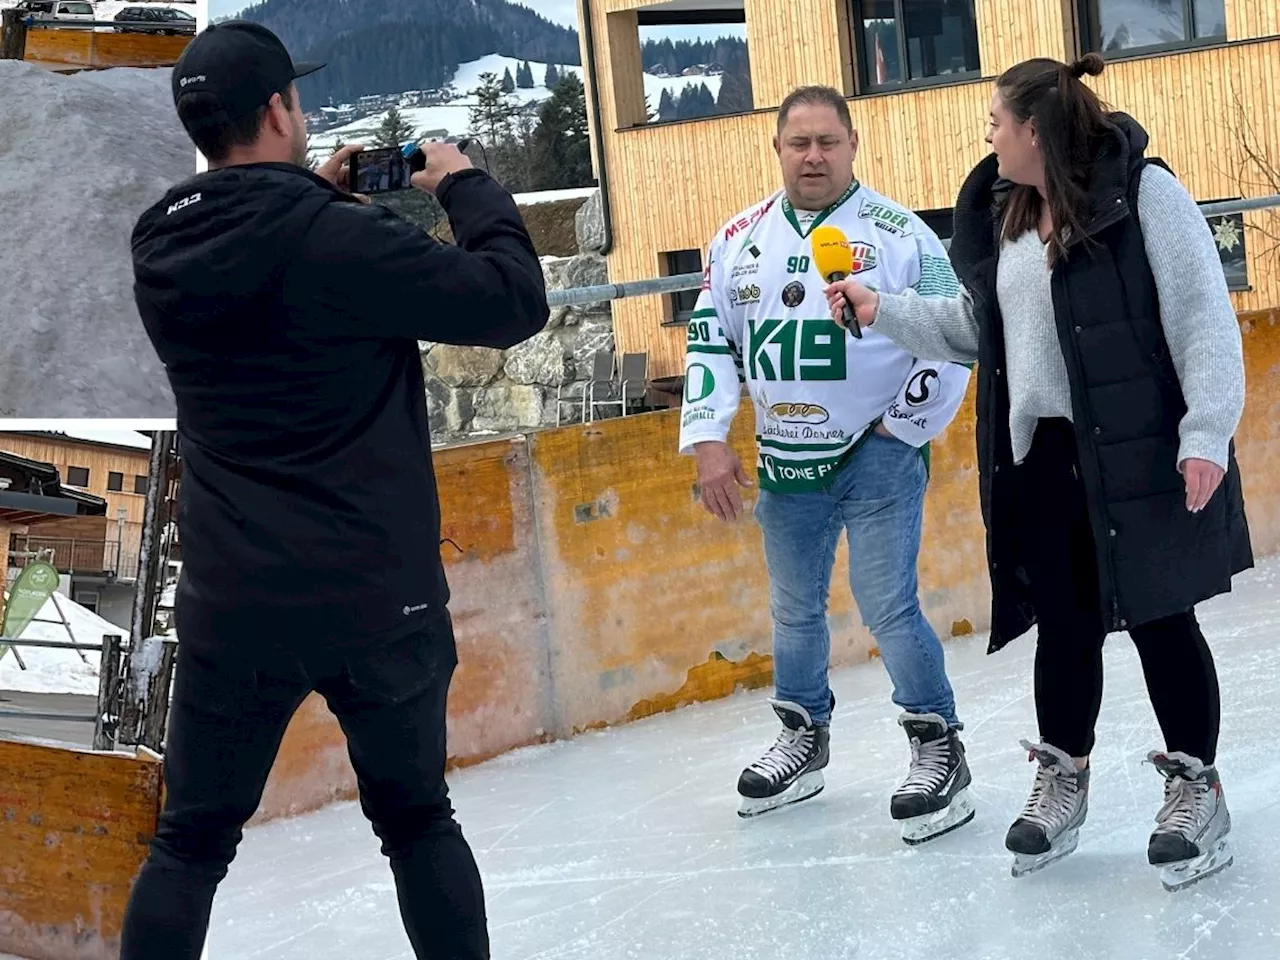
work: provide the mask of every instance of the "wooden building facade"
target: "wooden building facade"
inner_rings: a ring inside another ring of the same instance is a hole
[[[1273,0],[683,0],[648,6],[634,0],[578,0],[596,170],[606,191],[612,241],[608,256],[610,280],[620,282],[701,269],[710,236],[732,215],[782,186],[771,141],[778,105],[790,90],[805,83],[830,85],[846,94],[862,142],[854,169],[861,180],[949,230],[949,211],[962,179],[989,149],[984,141],[993,79],[1015,63],[1038,55],[1070,60],[1085,50],[1100,50],[1109,61],[1104,75],[1090,81],[1111,106],[1133,114],[1152,135],[1149,154],[1163,157],[1201,203],[1280,193],[1280,4]],[[648,120],[640,41],[646,26],[723,22],[746,24],[752,111],[669,123]],[[1280,306],[1280,211],[1272,209],[1229,219],[1223,230],[1242,233],[1242,257],[1227,270],[1238,312]],[[675,297],[649,296],[613,303],[618,352],[647,351],[654,378],[681,374],[686,336]],[[950,43],[949,58],[923,56],[910,34],[928,20]],[[897,61],[904,83],[886,69],[885,48],[905,34]],[[1162,17],[1145,36],[1144,6]],[[867,24],[889,29],[872,39]]]
[[[126,623],[132,600],[132,584],[136,582],[146,497],[150,451],[142,448],[78,439],[59,433],[0,432],[0,450],[56,467],[62,484],[107,500],[105,516],[71,518],[42,523],[27,530],[10,529],[2,542],[6,552],[31,553],[52,550],[53,561],[62,573],[71,575],[71,598],[116,623]],[[21,565],[22,557],[10,557],[10,566]]]

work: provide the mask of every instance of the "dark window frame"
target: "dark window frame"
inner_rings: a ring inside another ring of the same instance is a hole
[[[1245,221],[1243,212],[1234,212],[1209,215],[1205,217],[1207,225],[1212,232],[1215,225],[1214,221],[1228,219],[1238,223],[1240,232],[1239,242],[1240,258],[1244,274],[1243,281],[1233,281],[1229,275],[1226,277],[1228,290],[1232,293],[1250,292],[1254,289],[1249,269],[1248,240],[1248,225]],[[1224,200],[1239,200],[1239,197],[1200,202],[1207,203],[1224,202]]]
[[[712,8],[683,10],[637,9],[637,29],[673,26],[711,26],[746,23],[745,8]],[[619,134],[633,130],[718,119],[725,117],[739,117],[761,112],[769,112],[777,108],[761,108],[754,105],[755,98],[753,90],[753,106],[747,110],[708,114],[704,116],[667,120],[654,119],[626,126],[615,127],[614,132]],[[743,39],[747,43],[748,73],[750,69],[750,38]],[[637,37],[643,55],[644,41]],[[656,111],[656,104],[651,107]]]
[[[916,79],[907,79],[880,84],[872,81],[866,50],[866,31],[862,12],[863,0],[846,0],[848,5],[855,65],[855,97],[893,93],[974,82],[982,79],[981,60],[981,38],[978,28],[976,0],[966,0],[973,10],[972,23],[974,34],[972,41],[973,51],[978,59],[977,68],[963,72],[943,74]],[[894,19],[898,26],[897,32],[899,62],[904,75],[910,75],[909,42],[906,29],[905,4],[908,0],[883,0],[894,4]]]
[[[663,320],[661,326],[668,327],[682,327],[687,325],[695,309],[700,290],[696,288],[691,290],[674,292],[666,295],[667,318]],[[702,261],[703,251],[696,249],[661,251],[659,256],[664,258],[664,276],[675,276],[687,273],[701,272],[705,269]],[[675,258],[691,254],[697,258],[697,266],[693,269],[682,269]],[[688,298],[688,309],[680,307],[680,298]]]
[[[124,473],[110,470],[108,474],[107,489],[110,492],[123,492]]]
[[[66,481],[69,486],[85,488],[89,486],[91,474],[90,468],[85,467],[67,465],[67,477]],[[73,471],[83,471],[83,482],[79,482],[73,478]]]
[[[134,480],[134,493],[140,495],[146,495],[148,491],[148,475],[135,475]]]
[[[1190,38],[1175,42],[1137,46],[1109,52],[1102,49],[1100,4],[1108,0],[1076,0],[1080,53],[1097,52],[1110,61],[1182,52],[1223,45],[1229,40],[1227,34],[1217,34],[1201,37],[1195,37],[1195,0],[1182,0],[1184,32]]]

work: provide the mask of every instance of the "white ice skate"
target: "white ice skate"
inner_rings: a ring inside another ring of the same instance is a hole
[[[1228,838],[1231,822],[1216,769],[1206,766],[1198,759],[1181,752],[1166,753],[1152,752],[1148,758],[1165,778],[1165,801],[1156,818],[1157,826],[1149,839],[1148,861],[1159,869],[1163,886],[1169,891],[1181,890],[1224,869],[1234,862]]]
[[[738,783],[738,791],[742,798],[738,814],[744,818],[754,817],[780,807],[806,800],[820,793],[824,787],[823,769],[828,763],[829,727],[814,725],[809,714],[801,705],[786,701],[770,700],[771,705],[783,723],[783,729],[775,742],[762,757],[743,770]]]
[[[907,777],[891,797],[890,816],[901,822],[902,838],[907,844],[916,845],[944,835],[971,821],[975,813],[968,789],[972,778],[966,761],[964,748],[957,734],[942,717],[935,714],[907,714],[898,719],[906,731],[910,742],[912,759]]]
[[[1087,816],[1089,777],[1089,769],[1077,770],[1073,759],[1061,750],[1047,744],[1034,745],[1026,741],[1021,741],[1023,747],[1029,751],[1029,759],[1039,762],[1031,794],[1019,818],[1011,825],[1006,838],[1006,847],[1015,855],[1012,871],[1013,877],[1021,877],[1040,870],[1073,852],[1078,844],[1078,833]]]

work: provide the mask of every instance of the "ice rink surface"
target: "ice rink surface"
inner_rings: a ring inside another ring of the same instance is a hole
[[[773,740],[778,726],[761,690],[564,742],[520,751],[450,776],[455,805],[485,877],[494,960],[836,960],[1094,960],[1273,960],[1280,957],[1280,756],[1272,728],[1280,701],[1280,564],[1272,560],[1237,582],[1236,593],[1201,607],[1201,618],[1217,658],[1225,704],[1219,765],[1234,823],[1235,866],[1183,892],[1168,894],[1145,859],[1146,840],[1161,799],[1161,778],[1144,760],[1148,750],[1162,747],[1133,646],[1120,634],[1106,645],[1106,688],[1094,765],[1090,813],[1076,854],[1038,874],[1014,881],[1002,837],[1029,792],[1033,771],[1017,741],[1034,737],[1030,635],[996,656],[985,656],[985,637],[948,643],[949,669],[959,697],[979,813],[971,825],[922,847],[908,849],[888,815],[889,794],[906,769],[908,751],[879,661],[840,671],[832,679],[838,700],[825,793],[809,801],[747,822],[736,817],[738,771]],[[349,803],[250,830],[214,907],[209,960],[390,960],[412,956],[401,928],[389,870],[357,805]]]

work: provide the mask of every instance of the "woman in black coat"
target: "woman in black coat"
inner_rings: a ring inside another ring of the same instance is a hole
[[[1190,195],[1160,161],[1144,157],[1148,136],[1135,119],[1107,111],[1080,77],[1102,72],[1103,59],[1092,53],[1071,65],[1040,58],[1011,67],[996,83],[987,138],[994,151],[974,168],[957,197],[950,263],[926,264],[916,288],[899,295],[878,294],[852,281],[838,281],[827,291],[834,317],[842,323],[847,304],[868,336],[884,335],[918,355],[979,364],[977,405],[980,488],[992,589],[992,651],[1038,625],[1034,691],[1041,742],[1024,744],[1039,763],[1030,799],[1006,836],[1017,877],[1071,853],[1087,811],[1090,755],[1102,692],[1102,645],[1108,632],[1126,630],[1136,645],[1167,749],[1148,756],[1164,777],[1164,800],[1147,853],[1171,889],[1229,865],[1229,817],[1215,765],[1220,706],[1214,662],[1194,615],[1195,604],[1230,589],[1232,576],[1253,563],[1232,439],[1244,406],[1244,373],[1240,333],[1210,229]]]

